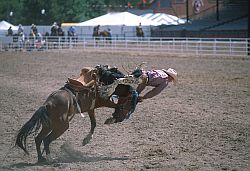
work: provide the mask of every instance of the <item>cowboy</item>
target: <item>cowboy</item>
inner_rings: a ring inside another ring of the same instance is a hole
[[[93,32],[95,32],[99,31],[100,27],[100,25],[98,25],[93,28]]]
[[[6,35],[11,36],[13,35],[13,31],[11,25],[8,30],[8,34]]]
[[[138,98],[138,102],[142,102],[143,100],[151,98],[161,93],[165,87],[166,88],[168,85],[168,83],[173,82],[175,85],[177,81],[177,73],[174,69],[170,68],[167,70],[163,69],[159,70],[147,70],[149,71],[142,70],[142,82],[137,88],[137,90],[138,94],[142,94],[140,93],[147,87],[145,86],[150,86],[155,87],[149,91],[142,96],[139,96]]]
[[[94,27],[93,30],[93,35],[91,36],[95,37],[93,36],[98,36],[99,34],[100,29],[100,25],[98,25]]]
[[[23,26],[20,24],[19,23],[18,30],[18,35],[21,36],[23,35],[23,30],[24,32]]]
[[[131,91],[132,96],[131,107],[127,114],[126,119],[129,119],[131,115],[134,111],[138,102],[142,102],[144,99],[148,99],[153,97],[161,93],[165,87],[166,88],[168,85],[168,83],[173,82],[175,85],[177,81],[177,73],[174,69],[170,68],[167,70],[163,69],[159,70],[149,70],[147,71],[139,69],[138,69],[132,73],[135,77],[139,77],[142,79],[142,83],[137,87],[136,91]],[[108,118],[105,122],[105,124],[112,124],[117,122],[121,122],[125,119],[123,118],[119,118],[121,117],[119,110],[123,109],[122,108],[118,106],[119,107],[115,108],[115,112],[113,113],[111,118]],[[144,95],[140,97],[140,93],[147,87],[145,86],[150,86],[155,87],[152,89]]]
[[[76,31],[75,27],[71,26],[68,31],[68,35],[71,36],[75,36],[76,35]]]
[[[138,28],[141,29],[142,29],[141,23],[140,21]]]
[[[138,26],[136,26],[136,36],[139,37],[144,37],[144,34],[141,23],[140,22]]]
[[[108,42],[109,40],[111,44],[112,36],[112,32],[110,28],[108,28],[107,34],[108,33],[107,38]]]
[[[58,24],[55,22],[54,22],[51,28],[51,36],[58,36]]]
[[[32,24],[31,27],[31,31],[34,36],[36,36],[38,32],[37,28],[35,24]]]

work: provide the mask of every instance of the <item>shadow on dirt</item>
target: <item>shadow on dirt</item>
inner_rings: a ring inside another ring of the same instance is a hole
[[[74,149],[68,144],[66,143],[61,146],[61,149],[63,153],[63,155],[57,158],[56,161],[58,163],[63,163],[80,162],[95,162],[105,160],[111,161],[116,160],[128,160],[128,157],[114,157],[96,156],[90,156]]]
[[[126,157],[116,157],[98,156],[91,156],[83,153],[74,149],[68,144],[66,143],[61,146],[62,155],[59,157],[53,160],[53,162],[49,163],[28,163],[22,162],[10,165],[4,166],[0,166],[0,171],[1,169],[6,170],[12,170],[16,168],[23,168],[37,166],[44,166],[48,165],[54,167],[58,167],[62,165],[64,163],[86,162],[95,162],[102,161],[107,160],[105,161],[123,160],[127,160],[130,158]]]

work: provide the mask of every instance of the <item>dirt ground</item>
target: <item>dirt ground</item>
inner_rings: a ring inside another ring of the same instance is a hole
[[[249,137],[250,127],[250,57],[210,57],[178,56],[163,54],[158,54],[102,52],[74,50],[60,50],[62,51],[38,52],[0,52],[0,151],[0,170],[21,170],[25,171],[42,170],[86,170],[90,171],[107,170],[174,170],[178,171],[185,170],[209,170],[213,171],[218,170],[243,171],[250,170],[250,141]],[[49,165],[37,164],[35,145],[32,135],[28,140],[28,149],[31,155],[25,155],[23,151],[17,147],[13,148],[15,135],[21,127],[33,114],[36,109],[43,103],[50,93],[62,87],[68,77],[79,74],[81,68],[85,66],[94,66],[98,64],[104,64],[115,65],[123,71],[122,66],[132,70],[138,63],[147,62],[146,70],[153,68],[158,69],[171,67],[177,70],[179,77],[177,86],[170,85],[161,94],[138,105],[132,118],[121,123],[107,125],[103,124],[106,119],[111,116],[113,109],[103,108],[96,110],[97,124],[96,131],[90,144],[82,147],[82,141],[90,129],[90,122],[88,116],[84,118],[77,114],[71,122],[70,128],[59,138],[51,144],[51,153],[56,162]]]

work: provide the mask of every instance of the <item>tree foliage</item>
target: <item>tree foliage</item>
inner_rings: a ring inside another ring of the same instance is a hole
[[[110,11],[122,11],[126,10],[126,6],[130,0],[66,0],[68,1],[60,0],[4,0],[0,2],[0,20],[6,20],[16,25],[20,23],[24,25],[29,25],[33,24],[40,25],[50,25],[54,22],[82,22],[87,20],[104,14]],[[131,2],[136,3],[140,2],[140,0],[131,0]],[[42,13],[43,8],[45,11],[45,13]],[[9,15],[11,11],[13,15]]]

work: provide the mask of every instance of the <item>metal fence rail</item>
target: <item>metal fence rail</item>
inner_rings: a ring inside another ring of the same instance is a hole
[[[103,49],[115,51],[123,51],[152,52],[158,53],[179,54],[194,54],[200,56],[204,55],[223,56],[247,56],[249,52],[250,43],[250,39],[234,38],[182,38],[162,37],[164,38],[154,37],[141,38],[133,37],[120,37],[111,40],[107,37],[106,39],[102,38],[95,39],[91,37],[81,37],[48,37],[36,39],[31,38],[27,38],[23,40],[18,37],[0,37],[0,50],[26,50],[30,51],[37,50],[64,49],[70,48],[71,49],[75,48],[80,49],[89,49],[93,48],[102,50]]]

